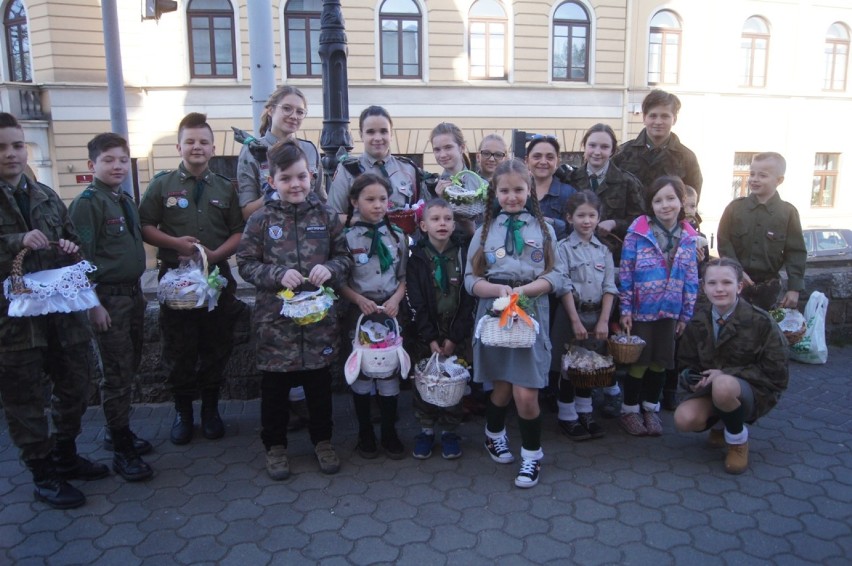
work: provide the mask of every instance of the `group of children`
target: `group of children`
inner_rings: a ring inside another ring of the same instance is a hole
[[[686,219],[686,205],[696,206],[701,179],[694,157],[670,132],[680,106],[675,96],[655,90],[649,97],[643,143],[662,172],[647,183],[615,164],[616,138],[609,126],[593,125],[583,139],[585,163],[569,175],[573,186],[552,205],[536,187],[554,173],[546,155],[533,158],[546,164],[539,167],[511,158],[501,137],[487,135],[479,149],[479,174],[471,170],[461,129],[445,122],[430,136],[442,173],[431,185],[410,161],[391,155],[392,121],[387,111],[374,105],[364,110],[358,122],[366,153],[340,163],[325,202],[313,149],[294,136],[308,109],[300,91],[284,86],[271,97],[264,119],[266,155],[241,154],[239,190],[207,168],[214,151],[212,130],[202,114],[190,113],[178,127],[179,168],[153,178],[138,211],[119,187],[128,173],[129,148],[115,133],[95,137],[88,150],[95,181],[72,203],[70,217],[53,192],[39,185],[29,187],[29,203],[17,197],[22,185],[34,185],[18,170],[0,162],[0,178],[14,199],[2,198],[3,213],[18,219],[17,233],[2,234],[4,262],[25,246],[39,252],[31,270],[53,267],[60,259],[47,243],[58,239],[61,252],[76,252],[76,241],[98,269],[94,278],[101,305],[89,311],[90,327],[73,312],[23,320],[2,316],[2,334],[25,323],[39,330],[33,343],[4,348],[0,388],[12,435],[35,479],[36,497],[55,507],[80,506],[86,498],[65,479],[104,477],[108,470],[77,455],[74,440],[85,401],[81,392],[92,365],[64,356],[94,328],[103,362],[101,389],[115,471],[131,482],[154,474],[141,457],[152,445],[129,431],[130,381],[139,361],[142,298],[138,281],[144,266],[143,240],[157,247],[162,275],[201,247],[228,282],[216,309],[161,310],[162,359],[176,403],[171,442],[184,445],[193,437],[192,400],[200,392],[202,435],[214,440],[226,432],[216,406],[224,368],[231,350],[233,322],[240,311],[227,259],[235,253],[240,275],[257,288],[252,325],[261,384],[261,433],[269,476],[279,481],[289,476],[287,435],[293,390],[303,387],[309,433],[322,473],[335,474],[341,466],[332,443],[332,363],[352,351],[357,320],[386,325],[394,319],[413,330],[406,346],[418,360],[433,354],[472,358],[474,381],[486,390],[484,446],[495,463],[513,463],[505,421],[512,401],[516,407],[521,445],[517,487],[536,486],[544,457],[539,392],[556,373],[559,427],[572,440],[600,438],[605,431],[592,417],[592,390],[575,387],[559,370],[565,343],[578,342],[600,352],[614,322],[647,342],[639,360],[628,367],[622,391],[617,382],[604,389],[607,406],[628,434],[659,436],[663,429],[658,414],[667,371],[680,368],[680,391],[688,399],[676,410],[675,423],[680,430],[703,430],[721,421],[729,451],[726,470],[738,474],[747,466],[747,430],[744,426],[772,407],[787,384],[781,334],[767,314],[736,298],[743,284],[769,282],[785,259],[792,277],[782,305],[795,304],[800,286],[795,231],[799,216],[773,192],[783,178],[783,158],[773,153],[755,157],[753,203],[730,205],[720,227],[720,251],[734,259],[709,262],[703,283],[708,302],[695,313],[702,255],[697,228]],[[373,379],[361,372],[351,385],[358,428],[358,455],[403,458],[407,452],[396,430],[400,371],[388,378]],[[56,446],[47,434],[46,419],[31,415],[35,400],[15,397],[9,361],[20,351],[61,358],[73,387],[52,374],[58,405],[66,398],[67,424],[55,410]],[[473,332],[476,322],[514,294],[521,296],[538,329],[532,348],[505,348],[485,345]],[[422,460],[431,456],[439,423],[442,457],[460,458],[461,403],[444,409],[430,404],[414,391],[414,409],[422,428],[411,455]],[[280,291],[332,287],[342,297],[321,321],[305,326],[281,315]],[[769,254],[762,254],[728,229],[756,230],[746,214],[769,208],[785,210],[787,225],[766,233]],[[441,195],[454,183],[486,194],[483,214],[459,215]],[[21,156],[22,132],[12,116],[0,115],[0,151]],[[414,240],[390,220],[389,211],[405,208],[424,198]],[[558,151],[558,141],[531,139],[532,154]],[[380,438],[375,437],[370,398],[376,393],[380,416]],[[621,147],[638,153],[621,163],[646,162],[634,141]],[[82,338],[73,342],[60,328],[73,323]],[[51,205],[53,216],[42,223],[41,201]],[[750,272],[750,256],[767,263]],[[682,175],[692,175],[693,191],[683,183]],[[721,428],[710,436],[718,443]]]

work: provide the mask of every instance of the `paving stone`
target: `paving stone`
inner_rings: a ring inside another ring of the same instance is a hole
[[[779,536],[784,536],[801,530],[803,526],[801,522],[795,519],[778,516],[779,515],[766,511],[761,511],[754,514],[754,516],[757,520],[759,530],[768,534]]]
[[[617,507],[618,511],[618,520],[623,523],[633,526],[642,526],[649,523],[656,523],[662,521],[662,512],[658,509],[640,505],[631,502],[621,504]]]
[[[133,554],[133,550],[126,548],[113,548],[102,552],[99,561],[100,564],[110,565],[114,564],[124,566],[135,566],[143,564],[143,559]],[[152,565],[155,561],[151,561]]]
[[[286,564],[291,564],[290,560],[295,558],[295,554],[299,554],[302,548],[308,545],[311,539],[310,536],[298,530],[295,526],[289,525],[277,526],[266,531],[266,535],[261,538],[258,543],[261,548],[272,553],[276,560],[282,560],[286,557]]]
[[[172,556],[178,553],[187,544],[186,540],[180,537],[177,533],[170,530],[163,530],[151,532],[145,540],[133,547],[136,555],[144,558],[162,555]]]
[[[222,523],[223,528],[219,533],[214,535],[219,542],[226,547],[232,546],[245,543],[257,542],[265,537],[269,531],[265,528],[259,527],[253,519],[241,519]]]
[[[54,532],[46,531],[31,534],[22,542],[9,550],[9,554],[14,562],[27,558],[36,557],[48,557],[59,551],[64,544],[57,540]]]
[[[256,544],[251,543],[247,543],[231,547],[227,554],[219,563],[223,566],[244,566],[248,564],[260,566],[271,563],[272,558],[271,554],[259,548]]]
[[[573,543],[573,553],[571,556],[571,561],[576,564],[581,564],[591,566],[595,566],[599,564],[660,564],[663,562],[648,561],[643,558],[635,556],[620,550],[609,548],[590,538],[586,538]]]
[[[189,540],[184,548],[175,555],[175,559],[182,564],[193,564],[208,563],[215,564],[225,555],[228,549],[219,543],[215,537],[211,536],[200,536]]]
[[[94,539],[103,535],[110,527],[102,522],[99,516],[78,517],[70,523],[67,527],[62,528],[56,527],[56,535],[58,540],[65,543],[77,540],[90,539]]]
[[[244,500],[235,500],[228,504],[225,509],[220,512],[216,513],[216,516],[223,521],[228,522],[235,521],[241,519],[254,519],[260,516],[263,512],[264,508],[256,504],[249,498]]]
[[[307,492],[301,492],[291,506],[296,510],[305,512],[320,509],[332,511],[337,502],[337,498],[332,497],[320,490],[311,490]]]
[[[445,552],[436,550],[425,544],[421,543],[414,543],[402,547],[399,556],[395,561],[395,566],[422,566],[427,564],[431,566],[439,566],[452,563],[455,564],[473,564],[473,562],[456,561],[455,557],[447,556]]]
[[[261,526],[269,528],[287,525],[299,525],[303,520],[305,514],[294,511],[286,505],[279,504],[277,505],[265,505],[263,513],[256,519],[256,523]]]
[[[354,543],[340,536],[335,532],[322,532],[313,535],[309,544],[302,549],[302,554],[308,558],[315,560],[321,560],[333,556],[348,556],[354,547]]]
[[[432,535],[431,531],[407,519],[403,519],[394,521],[388,525],[388,529],[386,533],[386,539],[392,544],[396,546],[405,546],[412,543],[429,541]]]
[[[498,531],[490,529],[479,532],[479,553],[491,559],[496,559],[521,552],[523,549],[523,542],[505,531]]]
[[[399,555],[399,549],[389,544],[381,538],[373,537],[367,537],[357,541],[353,550],[347,556],[348,559],[356,564],[368,564],[391,563],[395,561]]]
[[[710,522],[710,526],[718,531],[735,535],[740,531],[749,528],[754,528],[757,524],[756,520],[747,512],[737,512],[721,508],[717,508],[707,512]]]
[[[818,563],[822,563],[829,558],[843,556],[842,552],[839,546],[832,541],[827,541],[810,535],[806,533],[797,532],[791,534],[787,537],[793,547],[796,551],[797,555],[805,557]]]
[[[338,531],[344,523],[344,519],[335,515],[329,511],[325,510],[317,510],[306,513],[299,525],[299,529],[308,534],[320,533],[326,531]]]
[[[93,541],[95,546],[102,550],[106,550],[116,547],[132,547],[145,540],[147,534],[139,529],[136,524],[128,523],[122,523],[111,527],[108,531]]]
[[[52,565],[81,564],[92,564],[97,562],[103,551],[93,545],[93,541],[88,539],[66,541],[59,550],[48,558],[47,563]]]
[[[185,539],[190,540],[198,536],[209,535],[215,536],[223,532],[228,525],[214,513],[201,514],[190,516],[187,522],[177,530],[178,534]]]
[[[146,532],[164,530],[175,531],[186,523],[189,519],[189,515],[175,510],[166,508],[153,510],[146,519],[138,523],[140,530]]]
[[[429,503],[418,507],[418,512],[413,521],[425,527],[436,527],[440,525],[450,524],[454,524],[460,519],[461,513],[440,503]]]
[[[594,525],[578,522],[570,515],[564,515],[559,517],[555,517],[548,522],[551,526],[548,536],[553,539],[571,544],[577,541],[584,539],[593,538],[600,528],[600,525]],[[639,540],[640,532],[635,540]]]
[[[28,535],[44,532],[56,532],[68,527],[73,520],[72,517],[60,512],[47,512],[45,513],[39,513],[20,525],[21,531]]]

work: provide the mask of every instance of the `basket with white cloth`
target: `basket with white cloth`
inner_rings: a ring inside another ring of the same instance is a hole
[[[219,274],[218,265],[210,271],[206,252],[201,244],[193,244],[200,256],[201,263],[194,260],[186,260],[178,267],[167,271],[159,281],[157,293],[158,301],[173,310],[187,310],[206,307],[209,312],[216,308],[221,291],[227,285],[227,280]]]
[[[470,373],[466,368],[458,363],[456,356],[447,357],[441,356],[437,353],[433,353],[431,357],[420,361],[414,369],[415,386],[422,399],[428,403],[440,407],[450,407],[458,404],[465,392]]]

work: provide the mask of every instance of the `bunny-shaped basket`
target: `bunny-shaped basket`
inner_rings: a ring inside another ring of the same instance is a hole
[[[362,324],[365,315],[361,314],[356,324],[356,333],[353,343],[353,351],[345,363],[344,372],[347,382],[352,385],[362,372],[367,378],[383,379],[391,377],[399,370],[403,379],[407,378],[411,366],[410,357],[403,348],[399,325],[395,318],[386,319],[386,324],[370,321]]]

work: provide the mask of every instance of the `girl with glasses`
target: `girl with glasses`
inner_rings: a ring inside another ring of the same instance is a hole
[[[477,173],[485,180],[490,181],[498,165],[509,157],[507,145],[504,139],[499,134],[488,134],[482,140],[479,146],[478,150]]]
[[[305,95],[297,88],[285,85],[278,88],[270,96],[264,109],[259,130],[260,142],[268,148],[280,141],[295,141],[307,157],[311,179],[311,189],[324,201],[328,198],[322,186],[322,172],[319,153],[313,142],[295,137],[307,114],[307,101]],[[239,201],[245,219],[262,206],[265,201],[278,199],[277,192],[265,181],[269,176],[269,165],[266,159],[258,160],[245,144],[241,151],[237,168],[238,190]]]

